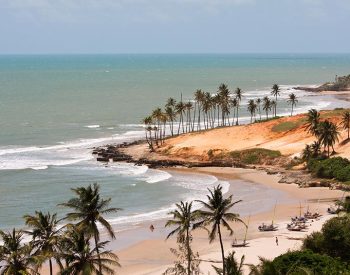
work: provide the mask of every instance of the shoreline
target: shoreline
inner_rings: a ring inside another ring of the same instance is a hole
[[[313,230],[319,230],[324,222],[332,215],[326,215],[326,209],[332,201],[342,196],[343,192],[336,190],[330,190],[326,188],[317,188],[301,189],[292,184],[278,184],[278,175],[268,175],[262,171],[240,169],[238,168],[212,168],[175,168],[170,170],[192,173],[203,173],[218,176],[218,180],[237,179],[241,179],[271,187],[284,192],[290,198],[294,199],[294,202],[287,203],[284,201],[276,203],[276,213],[271,209],[267,211],[250,216],[250,222],[247,239],[250,243],[249,248],[243,248],[237,249],[237,257],[249,250],[249,257],[245,259],[256,265],[261,244],[273,245],[276,234],[284,245],[272,252],[281,254],[301,244],[300,238],[305,235],[305,232],[290,232],[285,229],[286,222],[292,217],[299,213],[299,201],[303,200],[304,208],[301,213],[305,213],[306,202],[311,212],[318,209],[323,215],[322,219],[313,225],[308,231]],[[177,247],[174,238],[170,239],[165,242],[166,232],[169,230],[164,229],[164,223],[164,219],[155,223],[157,233],[153,235],[148,233],[148,229],[149,223],[142,224],[139,229],[139,233],[152,236],[121,249],[115,250],[121,261],[122,268],[118,270],[119,274],[159,274],[172,264],[173,258],[169,250],[172,247]],[[202,230],[196,230],[193,234],[194,240],[193,244],[194,250],[199,252],[201,259],[212,259],[219,258],[220,254],[218,244],[215,242],[210,246],[207,239],[207,233]],[[256,227],[263,222],[269,222],[275,215],[275,223],[281,224],[280,230],[274,232],[259,232]],[[245,231],[242,226],[233,225],[238,241],[243,238]],[[233,238],[224,233],[224,245],[227,251]],[[207,265],[202,263],[201,266],[206,272],[212,270],[211,265]],[[116,239],[130,236],[134,232],[124,232]],[[278,255],[264,253],[265,257],[274,257]],[[234,190],[230,187],[227,195],[231,194]],[[247,216],[240,217],[247,222]],[[157,237],[162,234],[162,238]]]

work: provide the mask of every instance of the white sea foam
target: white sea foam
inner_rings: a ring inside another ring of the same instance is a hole
[[[139,138],[144,135],[144,131],[129,131],[122,134],[117,134],[110,137],[89,139],[84,139],[68,142],[60,142],[58,145],[44,146],[12,147],[14,146],[4,147],[0,148],[0,170],[39,169],[43,169],[49,166],[59,166],[73,164],[91,159],[93,158],[89,148],[100,145],[112,142],[118,142],[131,140]],[[134,168],[138,171],[145,168]]]
[[[122,128],[128,128],[143,127],[141,128],[145,127],[144,124],[119,124],[118,126]]]
[[[190,201],[199,200],[205,200],[208,193],[208,188],[211,189],[219,184],[223,187],[223,193],[228,192],[230,184],[225,181],[220,181],[214,176],[197,174],[193,175],[187,174],[173,173],[175,174],[170,175],[171,181],[165,183],[188,189],[188,192],[184,192],[184,197],[180,197],[176,200]],[[145,221],[152,221],[161,219],[167,217],[169,212],[176,208],[176,204],[170,204],[170,205],[162,207],[156,210],[145,213],[136,213],[129,215],[113,218],[107,219],[111,224],[116,225],[133,226]],[[193,208],[198,209],[203,206],[198,202],[193,202]],[[164,171],[153,170],[155,173],[164,172]],[[174,196],[176,194],[169,194],[170,196]]]
[[[156,183],[170,179],[173,176],[167,172],[163,171],[155,170],[148,170],[147,173],[146,172],[144,176],[145,178],[144,180],[148,183],[153,184],[151,183]]]
[[[90,125],[84,126],[87,128],[98,128],[101,126],[97,124],[95,125]]]

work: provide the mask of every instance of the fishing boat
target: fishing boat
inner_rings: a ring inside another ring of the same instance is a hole
[[[287,224],[287,229],[290,231],[302,231],[306,229],[307,228],[301,225],[293,224]]]
[[[317,219],[321,217],[322,215],[317,212],[311,213],[313,212],[308,211],[304,214],[304,218],[309,219]]]
[[[271,224],[266,224],[262,223],[259,227],[258,225],[258,230],[262,232],[271,231],[276,231],[278,230],[278,226],[276,225],[274,225],[274,221],[276,208],[277,202],[276,202],[274,210],[274,213],[273,218]]]
[[[263,223],[263,224],[258,227],[259,231],[265,232],[266,231],[276,231],[278,230],[278,226],[277,226],[273,224],[267,225]]]
[[[238,243],[237,240],[235,240],[233,241],[231,246],[234,247],[244,247],[248,246],[249,243],[246,241],[247,237],[248,228],[250,220],[250,215],[248,218],[246,229],[245,236],[243,242]]]

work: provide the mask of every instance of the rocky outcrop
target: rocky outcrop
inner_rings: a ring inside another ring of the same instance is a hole
[[[96,160],[102,162],[124,162],[135,163],[135,165],[146,165],[151,168],[165,168],[178,166],[189,167],[187,168],[196,167],[230,167],[245,168],[249,167],[239,162],[231,161],[216,160],[210,161],[188,161],[165,158],[154,159],[148,158],[142,158],[136,159],[132,156],[124,153],[123,149],[134,145],[138,145],[144,143],[144,141],[136,141],[129,143],[124,143],[116,145],[107,145],[102,147],[94,148],[92,154],[96,156]]]

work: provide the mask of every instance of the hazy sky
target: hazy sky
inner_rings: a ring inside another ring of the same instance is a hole
[[[350,0],[0,0],[0,53],[204,53],[267,52],[350,52]]]

